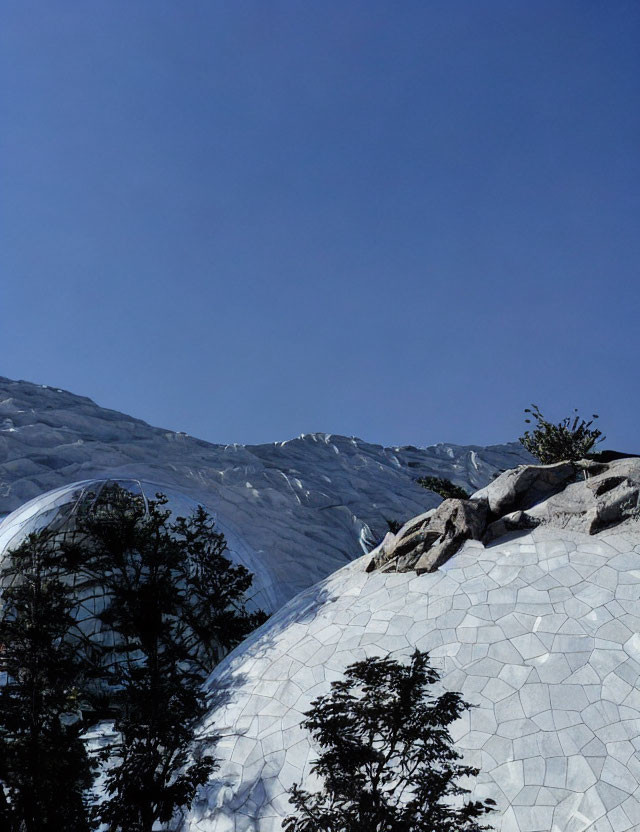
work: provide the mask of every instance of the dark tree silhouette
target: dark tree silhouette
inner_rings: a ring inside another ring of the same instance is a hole
[[[321,747],[321,753],[311,769],[325,781],[323,791],[309,794],[297,783],[290,791],[290,800],[297,811],[283,822],[284,832],[478,832],[490,827],[478,824],[478,818],[492,809],[493,801],[462,803],[462,797],[469,792],[456,782],[462,777],[478,775],[477,769],[460,764],[460,756],[453,747],[448,726],[470,707],[457,692],[446,692],[437,697],[429,694],[427,688],[439,679],[437,671],[430,666],[428,654],[416,650],[407,666],[389,658],[373,658],[349,665],[342,681],[332,683],[331,692],[314,701],[304,724]]]
[[[433,476],[425,476],[417,479],[416,482],[425,488],[433,491],[445,499],[451,498],[466,499],[470,496],[466,490],[456,485],[446,478],[441,478]]]
[[[70,587],[60,579],[50,561],[53,534],[45,530],[30,535],[19,547],[6,555],[6,564],[0,577],[4,586],[0,619],[0,672],[5,674],[0,685],[0,818],[2,829],[30,832],[64,829],[70,832],[86,832],[89,828],[86,792],[92,782],[92,765],[81,739],[82,725],[79,709],[87,671],[77,650],[73,612],[75,603]]]
[[[190,517],[171,521],[166,498],[160,494],[149,502],[115,484],[103,489],[95,502],[75,516],[73,530],[64,534],[58,546],[66,567],[105,592],[104,609],[100,615],[104,628],[114,635],[103,647],[103,672],[109,684],[118,741],[104,751],[107,799],[99,805],[95,816],[112,832],[150,832],[155,821],[168,822],[178,808],[188,806],[216,764],[210,756],[200,755],[194,742],[195,726],[206,710],[202,681],[218,659],[267,617],[262,613],[247,613],[243,598],[253,579],[248,570],[224,557],[226,545],[223,535],[215,532],[213,521],[201,507]]]

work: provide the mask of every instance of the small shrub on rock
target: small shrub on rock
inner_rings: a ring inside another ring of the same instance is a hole
[[[537,405],[532,404],[530,408],[526,408],[524,412],[532,416],[524,420],[528,424],[535,422],[534,430],[526,430],[519,440],[524,447],[543,464],[551,464],[567,460],[574,461],[584,458],[594,447],[605,438],[600,430],[590,427],[599,416],[593,413],[591,421],[582,420],[575,409],[575,416],[570,416],[555,424],[546,420]]]
[[[456,485],[446,478],[441,478],[431,476],[427,477],[421,477],[416,480],[418,484],[428,489],[433,491],[443,497],[443,499],[453,498],[462,499],[469,499],[469,495],[466,490]]]

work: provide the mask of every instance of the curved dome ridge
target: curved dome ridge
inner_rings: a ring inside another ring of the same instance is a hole
[[[81,506],[86,506],[86,501],[90,500],[89,507],[99,499],[100,494],[107,485],[116,484],[143,498],[145,506],[161,492],[167,499],[167,508],[173,517],[188,516],[201,504],[215,521],[215,529],[224,535],[229,559],[246,567],[254,576],[248,599],[248,606],[272,611],[276,605],[276,595],[269,570],[259,554],[251,548],[235,526],[220,516],[215,509],[178,491],[174,487],[133,477],[104,477],[79,481],[48,492],[32,499],[0,521],[0,559],[11,549],[16,547],[28,534],[48,526],[62,526],[71,520]]]
[[[280,832],[282,818],[292,812],[286,789],[308,779],[315,752],[313,741],[299,725],[314,699],[326,692],[349,664],[375,654],[408,657],[416,647],[428,651],[446,689],[459,691],[474,707],[452,726],[454,745],[479,772],[470,799],[496,799],[498,810],[486,819],[496,832],[597,832],[640,829],[640,537],[637,529],[614,530],[592,535],[543,527],[487,546],[471,540],[436,573],[365,573],[366,556],[294,598],[216,668],[208,681],[212,694],[221,691],[223,705],[213,705],[202,729],[221,765],[186,818],[184,830],[196,832]],[[215,734],[225,738],[218,746],[212,741]]]

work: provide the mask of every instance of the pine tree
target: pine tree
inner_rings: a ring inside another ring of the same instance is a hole
[[[438,672],[430,666],[428,654],[416,650],[407,667],[390,658],[373,658],[350,665],[346,670],[344,679],[332,684],[330,693],[315,700],[303,725],[320,745],[321,752],[311,769],[325,781],[322,792],[309,793],[296,784],[291,790],[290,801],[298,812],[283,821],[284,832],[458,832],[477,832],[490,827],[478,825],[477,818],[491,810],[492,801],[462,803],[461,798],[469,792],[457,783],[458,778],[478,775],[477,769],[459,764],[460,756],[453,747],[448,726],[469,707],[456,692],[446,692],[437,697],[428,694],[427,687],[439,680]]]
[[[119,742],[108,751],[105,800],[98,809],[98,816],[111,832],[150,832],[155,821],[168,822],[178,808],[191,804],[198,787],[205,782],[216,763],[211,757],[194,752],[194,730],[206,710],[202,682],[223,652],[233,646],[265,619],[264,613],[247,613],[242,597],[251,584],[251,573],[224,557],[226,542],[202,507],[189,518],[178,518],[171,523],[166,498],[160,494],[148,503],[115,484],[104,490],[89,511],[78,513],[73,530],[60,545],[68,566],[105,591],[105,607],[100,616],[104,625],[115,634],[115,644],[105,649]]]
[[[7,555],[7,564],[2,571],[2,612],[0,616],[0,672],[4,675],[0,684],[0,817],[3,829],[30,832],[61,830],[68,832],[85,832],[90,828],[87,818],[86,791],[92,783],[92,767],[81,738],[83,725],[78,712],[86,670],[78,653],[75,638],[74,602],[70,587],[60,579],[51,560],[53,534],[45,530],[31,535],[16,549]]]

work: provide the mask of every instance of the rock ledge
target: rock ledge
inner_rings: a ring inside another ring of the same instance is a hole
[[[640,519],[640,457],[626,457],[607,462],[583,459],[576,462],[565,461],[550,465],[523,465],[505,472],[467,500],[454,498],[446,499],[436,508],[412,519],[395,534],[389,532],[380,545],[372,551],[367,571],[432,573],[453,556],[466,539],[479,540],[486,545],[511,532],[529,530],[543,525],[593,534],[627,521]]]

